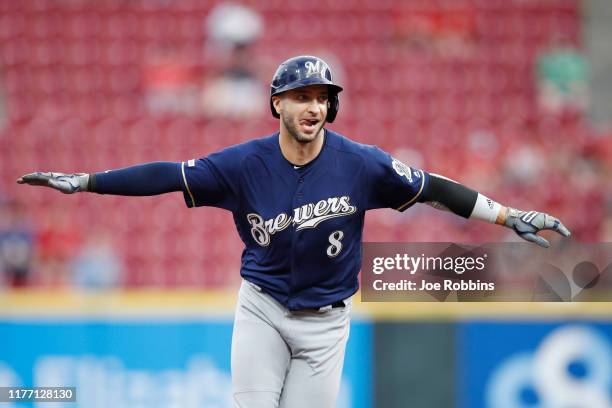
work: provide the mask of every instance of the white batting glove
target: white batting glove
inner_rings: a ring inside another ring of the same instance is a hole
[[[67,174],[55,172],[37,172],[24,175],[17,180],[17,183],[22,184],[26,184],[38,186],[46,186],[60,191],[66,194],[70,194],[78,192],[87,191],[87,187],[89,179],[89,174],[83,173]]]
[[[557,232],[565,237],[569,237],[571,234],[569,230],[556,218],[547,214],[535,211],[522,211],[511,208],[508,208],[505,222],[505,226],[513,229],[521,238],[534,243],[542,247],[546,248],[550,247],[550,243],[542,237],[536,234],[540,231],[545,230],[552,230]]]

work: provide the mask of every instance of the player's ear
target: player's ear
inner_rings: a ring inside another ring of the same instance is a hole
[[[274,108],[276,112],[280,115],[281,111],[280,104],[281,106],[281,99],[279,96],[275,95],[276,96],[272,96],[272,103]]]

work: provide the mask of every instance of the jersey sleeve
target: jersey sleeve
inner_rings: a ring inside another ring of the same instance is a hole
[[[390,155],[377,147],[371,147],[366,158],[366,172],[368,180],[367,209],[384,208],[393,208],[401,212],[405,210],[417,202],[420,196],[426,191],[429,179],[429,174],[423,170],[411,167],[394,158]]]
[[[182,162],[180,166],[184,199],[188,207],[211,206],[233,211],[237,209],[239,201],[240,183],[240,165],[242,161],[242,156],[238,146],[233,146],[203,158],[190,160]]]

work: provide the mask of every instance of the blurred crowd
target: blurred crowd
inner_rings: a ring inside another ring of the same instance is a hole
[[[111,288],[119,285],[122,272],[122,262],[112,242],[111,234],[107,231],[89,231],[85,237],[81,227],[72,222],[67,212],[58,211],[48,214],[43,225],[33,223],[27,213],[18,201],[1,201],[0,209],[0,286],[18,288],[27,286],[50,287],[73,287],[88,290]]]
[[[228,215],[212,210],[187,215],[178,198],[135,199],[74,198],[14,185],[15,178],[32,170],[97,171],[152,160],[185,160],[277,130],[268,110],[268,83],[278,62],[294,54],[311,53],[325,57],[344,86],[339,117],[331,128],[365,143],[378,144],[406,163],[456,179],[503,203],[517,208],[542,210],[560,217],[580,242],[612,241],[612,132],[588,122],[590,67],[580,41],[579,1],[482,2],[467,0],[452,2],[365,2],[361,8],[318,0],[309,23],[278,2],[260,3],[176,1],[144,5],[137,2],[35,2],[31,4],[0,0],[0,286],[74,286],[88,288],[152,285],[223,285],[235,283],[241,245]],[[423,205],[403,214],[377,210],[367,217],[366,239],[374,241],[439,241],[478,242],[516,239],[512,231],[439,213]]]

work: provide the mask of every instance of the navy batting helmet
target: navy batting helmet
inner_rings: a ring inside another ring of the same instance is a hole
[[[276,111],[272,103],[272,97],[286,91],[302,87],[313,85],[328,85],[329,90],[328,111],[326,121],[330,123],[334,121],[339,109],[339,101],[338,94],[343,88],[333,83],[332,78],[332,74],[328,64],[320,58],[313,56],[298,56],[289,59],[280,64],[273,77],[271,85],[270,105],[273,116],[279,119],[280,115]]]

